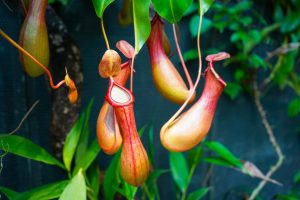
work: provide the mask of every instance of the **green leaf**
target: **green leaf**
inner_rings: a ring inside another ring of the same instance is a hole
[[[284,19],[280,28],[281,32],[283,33],[287,33],[293,31],[299,27],[300,25],[300,13],[299,11],[295,11],[293,12],[288,12],[287,16]]]
[[[133,186],[127,183],[123,180],[122,179],[121,186],[120,188],[116,188],[116,191],[122,195],[122,196],[126,197],[126,199],[130,200],[134,199],[135,196],[137,191],[138,187]]]
[[[12,190],[8,188],[0,186],[0,192],[4,194],[9,200],[14,199],[19,193]],[[1,198],[1,194],[0,196]]]
[[[276,22],[282,22],[284,15],[283,11],[280,5],[280,4],[277,3],[273,6],[275,6],[274,11],[274,17],[273,17]]]
[[[241,81],[245,76],[245,71],[241,69],[236,69],[234,73],[234,79],[237,81]]]
[[[90,166],[86,172],[86,177],[87,175],[89,185],[88,185],[91,189],[94,199],[98,199],[100,184],[99,175],[100,177],[100,172],[99,167],[97,161],[94,161],[92,165]]]
[[[103,16],[103,14],[108,5],[112,3],[113,2],[115,1],[113,0],[92,0],[96,14],[99,18],[102,18]]]
[[[153,135],[154,135],[153,126],[151,125],[149,130],[148,139],[149,158],[152,166],[154,166],[155,162],[155,152],[154,148]]]
[[[72,128],[70,132],[68,134],[66,138],[65,143],[63,147],[63,160],[66,167],[69,172],[71,168],[71,166],[72,160],[76,150],[82,129],[85,116],[83,113]]]
[[[138,53],[146,41],[150,34],[151,28],[149,16],[149,14],[150,0],[132,0],[133,8],[133,17],[134,25],[135,45],[135,54],[139,54]]]
[[[246,26],[244,27],[251,25],[253,23],[253,19],[249,16],[245,16],[247,17],[242,17],[244,18],[240,19],[240,22],[244,25],[242,26]]]
[[[243,166],[240,160],[231,153],[225,146],[218,142],[212,141],[210,142],[206,141],[205,144],[208,148],[216,153],[225,160],[229,162],[233,166],[241,168]]]
[[[181,21],[180,20],[184,14],[188,9],[192,3],[192,0],[152,0],[152,3],[154,7],[155,11],[157,11],[159,15],[167,20],[171,23],[175,23],[179,21]]]
[[[198,59],[198,53],[197,49],[191,49],[187,51],[188,52],[183,53],[183,57],[185,61],[189,61],[193,60]]]
[[[63,180],[65,181],[61,181],[53,183],[52,183],[38,187],[20,194],[15,197],[14,200],[45,200],[58,198],[61,194],[66,186],[69,182],[69,180]]]
[[[197,166],[200,162],[202,158],[203,154],[203,150],[202,146],[198,146],[194,148],[189,151],[188,152],[188,160],[189,166],[191,169],[191,166]]]
[[[157,180],[161,175],[170,171],[171,170],[163,169],[154,169],[150,174],[146,181],[146,183],[143,187],[147,188],[149,192],[147,196],[150,195],[149,198],[150,199],[159,199],[159,194],[157,184]]]
[[[187,200],[199,200],[201,199],[208,193],[209,189],[210,188],[201,188],[189,194]]]
[[[299,183],[300,181],[300,169],[294,176],[293,182],[294,181],[295,183]]]
[[[91,109],[94,101],[94,99],[92,98],[89,103],[87,107],[83,112],[85,117],[84,124],[80,137],[79,142],[77,146],[75,158],[75,164],[77,164],[81,159],[85,157],[86,151],[88,147],[89,143],[89,138],[90,134],[89,127],[89,122]]]
[[[190,32],[192,36],[193,37],[197,37],[198,29],[199,17],[198,15],[194,15],[191,19],[189,25]],[[203,17],[202,20],[201,31],[200,33],[202,34],[208,31],[212,26],[212,21],[210,19]]]
[[[249,59],[250,67],[255,68],[261,67],[266,68],[267,66],[266,61],[260,56],[256,54],[253,54],[249,56]]]
[[[280,200],[298,200],[300,199],[296,196],[292,194],[282,195],[283,194],[279,194],[274,196],[276,197],[273,199]]]
[[[116,193],[116,187],[117,189],[121,181],[120,178],[119,167],[120,169],[120,150],[113,158],[110,164],[105,173],[103,184],[103,191],[104,199],[107,200],[113,200]]]
[[[138,129],[138,134],[140,138],[143,136],[144,132],[146,129],[148,125],[147,124],[142,127]]]
[[[82,171],[82,169],[80,169],[76,175],[76,176],[73,177],[70,182],[66,187],[60,197],[59,200],[75,200],[73,199],[80,200],[86,200],[87,195],[86,194],[86,185],[84,177]]]
[[[200,6],[201,14],[203,15],[207,12],[214,1],[215,0],[200,0]]]
[[[232,82],[228,82],[224,90],[224,91],[232,100],[236,98],[239,94],[242,89],[242,88],[239,84]]]
[[[182,153],[172,152],[171,151],[169,159],[170,158],[169,163],[170,161],[170,167],[173,179],[179,188],[182,193],[188,185],[188,168],[186,160],[183,154]]]
[[[289,79],[289,77],[292,73],[295,66],[295,62],[298,55],[298,51],[292,51],[282,57],[281,55],[276,63],[275,68],[278,68],[278,70],[277,70],[274,78],[274,82],[278,84],[281,89],[285,87],[288,83]]]
[[[222,166],[227,167],[232,167],[233,165],[229,162],[221,157],[207,157],[203,158],[203,161],[209,163]]]
[[[37,161],[52,165],[55,165],[60,167],[63,169],[65,169],[64,165],[59,161],[56,159],[44,149],[36,144],[25,138],[18,136],[14,135],[0,134],[0,150],[14,154],[23,157]]]
[[[60,2],[65,6],[68,4],[69,0],[57,0]]]
[[[89,147],[86,151],[85,156],[81,158],[77,164],[75,166],[75,170],[74,168],[73,174],[77,174],[77,173],[81,168],[84,171],[88,169],[88,168],[96,158],[99,152],[100,152],[100,148],[97,139],[95,139],[89,146]]]
[[[199,6],[198,5],[197,3],[193,2],[186,11],[183,16],[187,16],[197,11],[198,11]]]
[[[288,114],[290,117],[294,117],[300,113],[300,98],[295,98],[289,103],[288,108]]]

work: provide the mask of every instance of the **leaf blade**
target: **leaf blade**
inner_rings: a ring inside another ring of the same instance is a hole
[[[4,194],[9,200],[14,199],[19,193],[8,188],[0,186],[0,192]]]
[[[0,135],[0,144],[1,142],[0,149],[2,150],[23,157],[37,161],[52,165],[55,165],[63,169],[65,169],[64,165],[50,154],[43,148],[29,140],[23,137],[15,135],[1,134]]]
[[[84,118],[84,114],[82,114],[70,131],[67,136],[65,140],[65,143],[63,147],[63,160],[66,167],[69,172],[71,168],[71,163],[77,147],[82,129],[83,125]]]
[[[171,23],[175,23],[179,21],[188,9],[192,3],[192,0],[152,0],[152,1],[155,11],[157,11],[161,17],[165,18],[167,20]]]
[[[150,0],[134,0],[132,1],[133,11],[134,30],[135,40],[135,54],[139,54],[138,53],[146,41],[150,34],[151,27],[149,18],[149,14]]]
[[[121,181],[120,178],[119,168],[120,160],[120,150],[113,158],[109,166],[106,171],[104,178],[103,187],[104,199],[111,200],[113,200],[116,193],[116,187],[117,189]]]
[[[113,0],[92,0],[93,4],[96,14],[99,18],[102,18],[103,16],[103,14],[108,5],[109,5],[113,2],[115,1]]]
[[[66,186],[68,184],[69,180],[65,180],[61,181],[44,185],[30,190],[19,194],[14,200],[35,200],[39,199],[40,200],[47,199],[51,199],[58,198],[61,194]]]
[[[188,168],[187,163],[183,154],[181,153],[176,152],[171,152],[170,155],[169,160],[170,158],[170,167],[172,176],[176,184],[182,192],[184,191],[188,184]]]
[[[201,199],[208,193],[209,189],[210,188],[201,188],[189,194],[188,198],[186,199],[189,200],[199,200]]]
[[[76,163],[75,170],[74,168],[73,174],[77,174],[81,168],[84,171],[88,169],[88,168],[96,158],[99,152],[100,152],[100,148],[97,139],[95,139],[90,145],[90,146],[86,151],[85,156],[78,161],[78,163]]]
[[[234,166],[240,168],[243,166],[240,160],[235,156],[222,144],[218,142],[214,141],[209,141],[211,142],[206,141],[205,144],[208,148],[216,153],[225,160]]]
[[[72,199],[81,200],[86,200],[86,185],[84,177],[82,171],[82,169],[80,169],[76,175],[76,176],[73,177],[69,183],[65,188],[59,199],[60,200],[68,200]]]

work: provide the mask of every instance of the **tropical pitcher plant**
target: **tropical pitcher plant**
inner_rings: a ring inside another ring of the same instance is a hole
[[[197,41],[199,60],[199,67],[197,79],[193,82],[183,60],[178,42],[175,24],[178,20],[173,20],[173,30],[176,47],[186,77],[182,77],[170,59],[170,43],[164,29],[164,21],[161,17],[168,18],[161,12],[156,13],[155,8],[159,5],[158,1],[152,1],[154,7],[150,9],[153,14],[150,21],[149,14],[150,1],[132,1],[133,7],[123,4],[128,9],[139,9],[144,12],[133,12],[133,19],[132,21],[130,15],[125,15],[123,10],[119,17],[122,22],[127,23],[133,21],[135,30],[135,43],[134,47],[124,40],[119,41],[116,46],[126,59],[123,63],[121,57],[118,52],[110,48],[103,21],[103,12],[110,2],[102,5],[103,1],[93,0],[97,15],[100,19],[102,31],[107,48],[98,65],[98,72],[101,77],[107,79],[107,89],[105,99],[99,111],[96,127],[96,133],[99,145],[104,152],[111,155],[121,150],[120,174],[127,183],[136,186],[142,185],[147,179],[151,169],[149,158],[137,130],[134,112],[134,99],[133,86],[134,60],[145,42],[147,46],[151,67],[151,74],[153,82],[159,93],[169,101],[181,105],[179,109],[162,127],[160,133],[161,144],[167,149],[171,151],[181,152],[189,150],[199,144],[208,133],[210,129],[219,98],[226,84],[219,75],[214,68],[214,63],[230,57],[228,53],[222,52],[206,56],[208,64],[204,71],[205,85],[199,99],[195,101],[196,97],[196,89],[201,78],[202,64],[200,46],[200,31],[202,20],[202,15],[207,11],[200,0],[198,35]],[[30,76],[35,77],[42,75],[45,71],[49,78],[50,85],[54,90],[65,84],[69,89],[68,98],[71,103],[76,103],[78,95],[75,83],[69,76],[66,69],[65,79],[54,85],[49,66],[49,48],[45,15],[48,0],[31,0],[20,34],[19,45],[0,29],[0,34],[20,51],[20,60],[26,73]],[[141,29],[138,19],[144,19],[145,30]],[[127,79],[130,79],[130,87],[126,88]],[[185,110],[186,104],[192,104],[189,109]],[[188,84],[183,80],[187,79]]]
[[[160,139],[162,144],[167,150],[180,152],[188,150],[194,147],[202,141],[209,131],[215,112],[218,100],[226,84],[214,69],[213,63],[230,57],[228,53],[222,52],[206,56],[208,65],[205,71],[205,86],[201,96],[192,106],[189,110],[181,113],[186,105],[193,102],[196,96],[196,88],[200,79],[201,69],[202,64],[200,60],[198,77],[194,85],[184,63],[182,63],[189,83],[189,88],[169,58],[167,50],[168,44],[164,30],[164,23],[160,16],[156,12],[151,21],[151,31],[147,40],[147,44],[151,66],[152,77],[154,84],[160,93],[169,101],[182,105],[181,109],[161,128]],[[128,60],[121,64],[121,58],[118,53],[110,48],[104,28],[102,30],[107,45],[107,49],[102,58],[98,67],[100,76],[104,78],[108,78],[108,88],[103,106],[100,110],[97,122],[97,136],[100,147],[108,154],[115,154],[121,147],[121,154],[120,173],[123,179],[128,183],[135,186],[139,186],[143,184],[149,175],[150,163],[145,149],[138,134],[135,121],[134,112],[134,99],[132,88],[133,65],[136,54],[135,49],[127,42],[123,40],[119,41],[116,46]],[[125,88],[126,81],[131,76],[130,89]],[[181,54],[179,48],[177,53]]]

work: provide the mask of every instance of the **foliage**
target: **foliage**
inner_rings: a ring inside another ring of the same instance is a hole
[[[227,32],[229,36],[229,40],[223,39],[223,46],[230,46],[237,52],[224,65],[233,67],[233,79],[225,89],[225,93],[232,99],[236,99],[243,90],[252,93],[253,90],[253,84],[258,76],[262,80],[258,88],[264,90],[270,86],[277,86],[281,89],[285,89],[287,86],[291,88],[295,91],[295,98],[290,100],[288,111],[289,116],[294,117],[299,114],[300,80],[299,72],[295,68],[297,62],[300,34],[299,5],[293,1],[286,1],[285,3],[278,1],[267,2],[268,13],[260,12],[252,8],[257,5],[248,0],[244,0],[239,2],[216,3],[212,5],[211,12],[214,13],[211,19],[204,19],[206,25],[202,28],[202,32],[215,30],[219,32]],[[195,35],[195,29],[197,22],[196,18],[197,13],[190,18],[190,32],[193,38]],[[185,53],[185,59],[189,61],[198,57],[193,49]],[[261,49],[266,49],[267,52],[261,52]]]
[[[225,92],[232,99],[236,99],[242,91],[246,91],[253,95],[253,84],[259,81],[259,89],[265,91],[270,86],[274,85],[282,89],[289,87],[295,92],[295,96],[288,105],[288,113],[292,118],[300,114],[300,79],[299,72],[295,67],[298,63],[298,53],[300,34],[300,18],[299,13],[300,5],[291,1],[284,2],[272,1],[272,12],[266,16],[253,9],[254,3],[249,0],[221,3],[210,0],[202,0],[198,2],[190,0],[132,0],[133,24],[135,43],[135,54],[138,54],[149,36],[151,27],[149,13],[150,4],[152,3],[154,11],[171,23],[177,23],[184,17],[189,17],[189,30],[194,40],[198,33],[199,14],[203,15],[210,9],[209,15],[205,15],[202,20],[201,35],[205,34],[209,31],[224,32],[228,34],[228,40],[223,39],[221,46],[230,46],[237,52],[224,66],[232,66],[233,74],[232,81],[228,83]],[[43,148],[24,137],[7,134],[0,134],[1,145],[0,150],[42,163],[60,167],[68,175],[68,179],[48,184],[22,192],[17,192],[5,187],[0,187],[0,191],[9,199],[50,199],[54,198],[65,199],[96,199],[100,196],[108,200],[112,200],[118,195],[128,199],[134,199],[138,193],[144,199],[160,199],[159,190],[157,183],[160,177],[166,174],[170,175],[175,185],[178,199],[189,200],[202,199],[211,189],[206,187],[199,187],[192,191],[188,190],[197,167],[201,164],[217,165],[230,168],[244,173],[244,162],[222,144],[216,141],[205,141],[187,153],[169,152],[169,168],[161,169],[156,166],[153,136],[153,126],[141,128],[139,134],[148,131],[148,150],[152,168],[148,180],[140,187],[131,186],[120,177],[120,151],[115,154],[105,172],[103,183],[99,181],[100,171],[96,159],[100,151],[97,140],[91,140],[89,120],[93,102],[92,100],[67,135],[63,149],[63,162],[59,161]],[[115,0],[92,0],[96,15],[103,19],[104,10]],[[296,189],[288,194],[278,194],[274,199],[299,199],[299,193]],[[189,61],[198,58],[198,50],[190,49],[184,55],[184,60]],[[296,172],[294,179],[295,184],[300,182],[300,172]],[[265,47],[272,50],[268,54],[259,50]],[[65,5],[69,2],[65,0],[56,0]],[[258,177],[248,172],[247,176]],[[274,36],[274,33],[279,34],[279,38]],[[56,1],[49,0],[49,4]]]
[[[99,188],[92,187],[91,182],[99,186],[98,179],[91,178],[90,181],[85,174],[90,169],[91,165],[95,160],[96,156],[100,151],[98,144],[94,142],[90,145],[88,140],[78,140],[80,138],[84,135],[89,139],[89,133],[83,127],[89,127],[88,121],[93,101],[91,101],[87,109],[83,112],[81,116],[67,136],[67,141],[64,146],[63,156],[64,158],[64,164],[54,158],[43,148],[23,137],[6,134],[2,134],[0,138],[1,144],[0,150],[15,154],[16,154],[22,157],[44,163],[46,164],[55,165],[65,170],[69,176],[69,180],[65,180],[38,187],[24,192],[18,193],[4,187],[0,187],[0,191],[10,199],[26,200],[29,199],[51,199],[60,197],[60,199],[68,199],[72,196],[77,199],[86,199],[86,195],[92,199],[97,199],[97,196]],[[86,151],[78,157],[79,161],[72,165],[72,159],[84,141],[87,141],[88,148],[86,148]],[[87,186],[89,190],[86,189]],[[93,172],[94,174],[98,173]]]

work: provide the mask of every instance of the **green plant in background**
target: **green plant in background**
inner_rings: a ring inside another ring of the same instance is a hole
[[[230,66],[233,71],[232,81],[228,83],[225,92],[231,99],[237,98],[242,91],[252,94],[253,98],[271,143],[278,156],[278,160],[276,164],[270,168],[267,177],[270,177],[282,164],[284,157],[276,140],[270,124],[266,116],[265,110],[261,102],[261,98],[267,94],[271,87],[277,86],[280,90],[291,88],[294,92],[295,96],[291,99],[286,111],[290,117],[295,117],[299,115],[300,111],[300,97],[299,93],[300,79],[299,71],[296,67],[299,63],[300,17],[299,19],[300,2],[296,0],[286,1],[256,1],[245,0],[237,2],[228,1],[224,3],[216,3],[210,8],[213,14],[211,19],[207,19],[203,20],[205,25],[202,30],[202,32],[210,31],[214,30],[220,33],[226,33],[228,36],[228,40],[222,39],[221,49],[224,46],[232,47],[235,51],[234,56],[225,63],[225,66]],[[192,15],[190,22],[190,33],[193,38],[195,35],[195,26],[197,23],[196,15]],[[264,179],[253,192],[250,199],[254,199],[266,183]],[[191,50],[184,54],[185,60],[192,60],[196,58],[195,50]],[[294,192],[285,197],[281,196],[275,198],[282,199],[299,199],[299,194]],[[257,10],[266,7],[268,12]],[[208,51],[216,51],[216,49],[212,49]],[[196,9],[191,9],[191,13]],[[197,7],[196,4],[193,8]]]
[[[98,144],[96,140],[90,141],[89,120],[92,104],[92,100],[87,109],[83,112],[78,120],[70,131],[66,139],[63,151],[63,163],[55,158],[44,149],[31,141],[23,137],[9,134],[0,134],[1,145],[0,149],[5,152],[11,153],[28,159],[59,167],[67,173],[69,179],[68,179],[45,185],[23,192],[16,192],[4,187],[0,188],[1,192],[6,195],[10,199],[51,199],[55,198],[64,199],[86,199],[86,195],[91,199],[98,199],[99,187],[99,170],[95,162],[96,157],[100,151]]]
[[[217,141],[204,141],[199,144],[203,137],[197,143],[186,149],[187,153],[175,152],[169,152],[169,169],[159,169],[155,162],[155,150],[153,146],[153,126],[140,128],[139,133],[140,137],[148,130],[148,155],[150,163],[150,169],[148,179],[138,187],[130,185],[121,173],[122,148],[116,152],[104,174],[104,178],[100,180],[101,174],[96,158],[100,151],[97,140],[91,140],[89,120],[92,102],[82,114],[67,136],[64,145],[62,162],[53,157],[44,149],[26,138],[10,134],[0,134],[0,148],[4,153],[1,157],[1,162],[6,154],[10,153],[47,164],[59,167],[66,172],[68,179],[35,188],[24,192],[17,192],[3,186],[0,190],[8,199],[89,199],[93,200],[100,198],[111,200],[118,196],[122,196],[127,199],[134,199],[137,195],[144,199],[160,199],[160,192],[157,185],[160,176],[170,173],[175,186],[177,199],[186,200],[194,200],[203,198],[211,189],[205,186],[210,174],[208,174],[196,190],[190,191],[189,187],[195,171],[198,166],[204,163],[232,168],[244,174],[262,179],[261,183],[252,193],[250,199],[255,199],[264,185],[268,182],[281,184],[271,178],[272,174],[280,167],[283,161],[283,156],[280,148],[275,139],[274,134],[268,121],[261,100],[261,94],[266,95],[267,89],[274,84],[282,89],[288,86],[295,91],[295,97],[289,105],[288,112],[290,116],[297,116],[300,111],[300,78],[294,66],[297,62],[300,32],[300,19],[299,15],[300,5],[297,1],[272,1],[273,12],[265,16],[252,9],[253,2],[246,0],[237,2],[213,3],[213,0],[201,0],[197,3],[190,0],[154,0],[150,1],[132,0],[132,7],[126,7],[132,15],[133,29],[135,37],[134,51],[127,47],[118,48],[129,60],[131,70],[130,91],[121,86],[116,84],[119,89],[128,93],[132,101],[133,81],[133,70],[134,60],[151,33],[151,25],[149,19],[150,2],[153,6],[152,10],[157,12],[160,17],[173,24],[173,29],[176,46],[186,76],[189,81],[189,75],[182,58],[175,29],[176,24],[185,16],[190,16],[190,31],[193,38],[197,37],[198,48],[186,52],[183,56],[186,61],[199,58],[199,74],[194,84],[189,82],[190,90],[181,103],[183,105],[179,110],[166,124],[178,122],[182,119],[179,115],[191,99],[199,81],[202,67],[200,45],[200,35],[212,30],[227,33],[230,42],[221,44],[218,49],[214,48],[207,51],[213,53],[231,46],[236,53],[224,64],[233,68],[233,79],[224,90],[234,100],[242,91],[246,91],[254,96],[254,100],[271,141],[279,157],[278,161],[265,176],[252,162],[242,161],[226,147]],[[102,31],[106,45],[107,51],[112,52],[104,26],[104,11],[114,0],[92,0],[95,11],[100,20]],[[277,199],[290,199],[299,197],[299,192],[295,190],[288,194],[276,195]],[[113,109],[118,110],[124,109],[124,103],[116,106],[113,98],[107,98]],[[131,123],[127,126],[133,127],[134,116],[133,111],[124,114],[127,120],[130,114]],[[114,70],[114,59],[109,58],[109,64],[113,63],[111,69],[114,73],[121,69],[119,61],[117,65],[120,69]],[[270,53],[261,52],[260,46],[267,46],[275,50],[267,51]],[[115,115],[115,111],[111,111],[120,124],[125,122],[124,118]],[[211,67],[213,62],[220,60],[222,54],[215,54],[216,60],[208,60]],[[170,62],[162,49],[159,56],[164,57],[164,62]],[[116,74],[108,74],[107,76],[112,84]],[[295,176],[295,182],[299,183],[299,171]],[[63,0],[56,1],[66,5],[68,1]],[[210,15],[203,15],[211,8]],[[213,75],[220,78],[213,69]],[[166,42],[161,38],[161,43]],[[153,68],[154,77],[156,72]],[[214,154],[209,156],[208,152]]]

